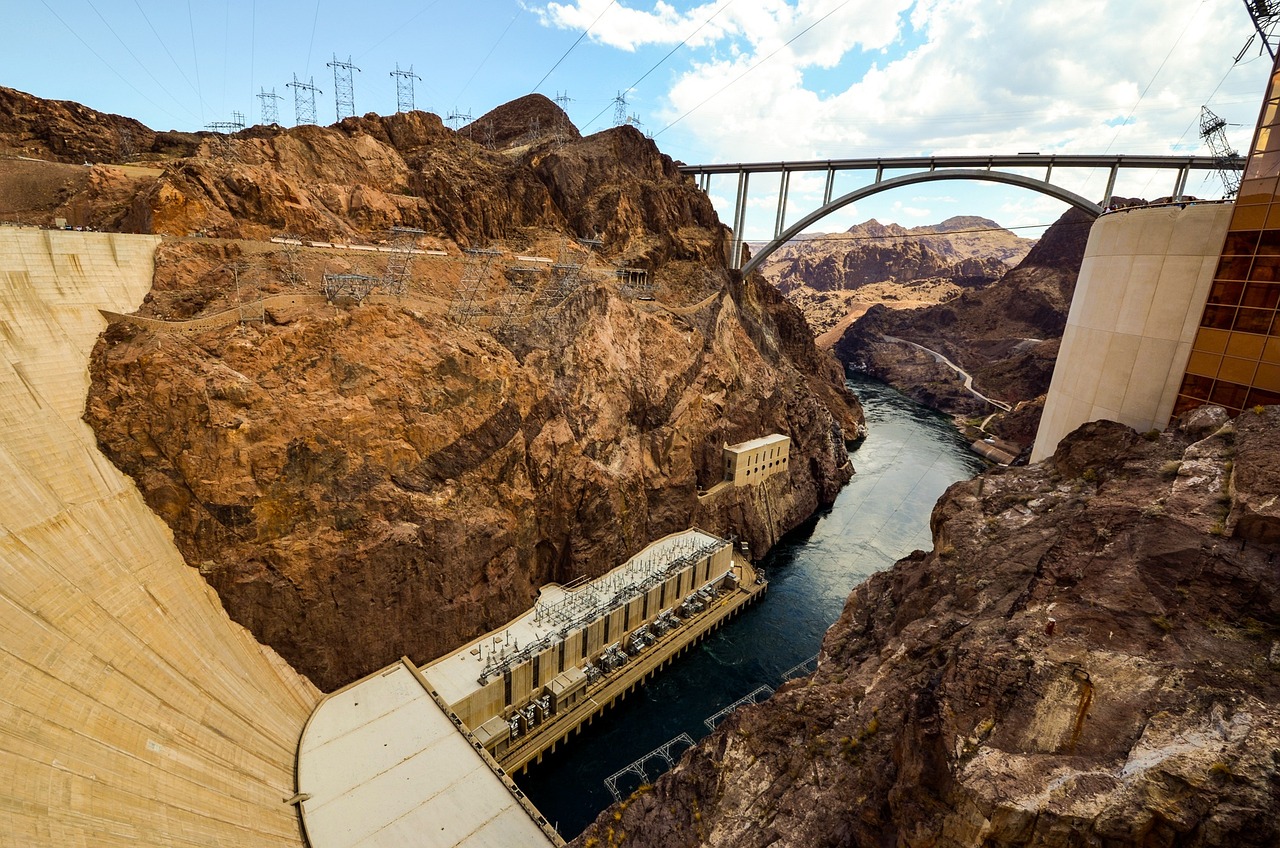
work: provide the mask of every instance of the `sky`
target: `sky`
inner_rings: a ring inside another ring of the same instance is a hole
[[[250,124],[261,121],[261,91],[277,93],[280,124],[295,124],[293,79],[314,80],[319,123],[335,121],[333,61],[351,61],[356,112],[396,111],[396,69],[414,71],[414,106],[448,116],[479,116],[497,106],[534,91],[563,101],[569,116],[585,134],[613,126],[620,94],[626,98],[622,112],[671,157],[689,164],[967,153],[1208,153],[1198,134],[1202,104],[1226,120],[1229,143],[1247,149],[1271,63],[1255,41],[1236,62],[1254,30],[1243,0],[645,0],[414,0],[293,0],[0,0],[5,23],[0,38],[0,85],[136,118],[154,129],[196,130],[242,113]],[[871,218],[915,227],[958,215],[981,215],[1034,238],[1066,208],[1062,203],[1034,192],[990,184],[948,182],[905,187],[848,205],[815,225],[815,231],[835,232]],[[753,179],[745,237],[762,240],[772,233],[777,203],[777,180]],[[788,191],[788,222],[820,206],[824,175],[797,175]],[[1117,185],[1116,194],[1155,197],[1171,191],[1173,174],[1143,172]],[[736,178],[722,176],[709,190],[723,221],[731,221]],[[1088,197],[1101,197],[1105,174],[1082,174],[1066,186]],[[1217,177],[1193,176],[1186,190],[1203,198],[1222,195]],[[837,179],[836,196],[859,186],[856,174]]]

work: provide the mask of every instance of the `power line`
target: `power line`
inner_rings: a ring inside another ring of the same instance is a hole
[[[160,45],[177,71],[194,93],[200,98],[200,92],[187,75],[169,49],[166,40],[161,37],[138,0],[134,0],[135,5]],[[205,104],[201,103],[200,105],[202,110]]]
[[[117,41],[159,88],[178,104],[183,102],[178,98],[163,85],[125,42],[114,29],[109,22],[101,13],[91,0],[86,0],[90,7]]]
[[[533,88],[531,93],[535,93],[546,80],[577,46],[595,26],[608,10],[616,4],[617,0],[612,0],[599,14],[588,28],[582,32],[574,42],[546,73]]]
[[[517,10],[492,46],[468,79],[458,94],[454,101],[456,105],[458,99],[462,96],[481,69],[482,69],[506,35],[517,19],[523,12],[523,8],[517,8]]]
[[[178,121],[183,120],[158,104],[126,78],[109,62],[103,57],[50,6],[47,0],[41,0],[42,4],[52,15],[104,65],[131,89],[141,97],[161,111]]]
[[[656,63],[619,95],[620,96],[635,89],[642,81],[674,54],[678,50],[686,44],[722,12],[736,0],[728,0],[719,8],[715,12]],[[583,126],[584,131],[597,121],[611,106],[606,106],[599,113]]]
[[[1109,152],[1112,146],[1118,138],[1120,133],[1132,117],[1159,75],[1189,29],[1196,15],[1208,0],[1201,0],[1200,6],[1188,17],[1186,24],[1162,61],[1125,119],[1118,125],[1115,133],[1103,152]]]
[[[674,120],[664,128],[653,134],[655,138],[683,120],[711,100],[718,96],[731,86],[774,56],[848,4],[849,0],[845,0],[769,54],[753,64],[732,80],[689,110]]]
[[[191,0],[187,0],[187,4],[189,24],[193,54],[193,65],[196,82],[198,101],[200,105],[200,116],[202,123],[204,119],[204,100],[200,81],[198,65],[198,56],[196,44],[193,15],[191,7]]]

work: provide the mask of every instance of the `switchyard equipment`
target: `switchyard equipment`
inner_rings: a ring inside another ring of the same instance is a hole
[[[450,318],[460,324],[469,324],[483,313],[488,296],[488,276],[494,263],[502,254],[501,250],[468,248],[465,252],[468,258],[454,301],[451,305],[448,314]]]
[[[325,273],[323,277],[322,290],[328,300],[333,303],[344,303],[353,302],[358,304],[362,302],[380,282],[379,278],[371,276],[358,274],[331,274]]]
[[[571,725],[586,720],[600,705],[587,697],[589,687],[597,699],[618,681],[625,687],[653,672],[655,664],[706,632],[706,626],[695,627],[689,622],[721,620],[701,618],[724,591],[742,598],[717,609],[734,610],[761,589],[738,592],[731,542],[694,529],[662,538],[600,578],[574,586],[545,585],[535,606],[506,626],[423,668],[424,675],[466,728],[472,728],[478,741],[507,767],[520,767],[574,727],[561,727],[562,719]],[[538,739],[526,742],[524,737],[536,734]]]
[[[390,294],[403,295],[407,289],[413,256],[419,239],[427,233],[419,228],[396,226],[390,229],[391,250],[388,256],[388,262],[383,282],[384,290]]]

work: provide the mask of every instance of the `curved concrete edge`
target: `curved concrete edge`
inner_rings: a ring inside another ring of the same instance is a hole
[[[300,846],[303,842],[296,812],[283,801],[292,793],[295,744],[319,692],[226,615],[216,595],[178,553],[168,528],[150,511],[134,485],[102,456],[82,414],[89,385],[88,358],[105,322],[99,311],[131,312],[150,289],[157,237],[1,228],[0,233],[0,473],[5,481],[0,507],[0,770],[7,777],[0,798],[0,841],[24,845]]]

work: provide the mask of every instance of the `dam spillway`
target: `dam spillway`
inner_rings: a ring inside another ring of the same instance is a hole
[[[0,503],[0,628],[0,772],[7,776],[0,797],[0,843],[19,845],[301,846],[303,842],[296,810],[283,801],[294,794],[295,745],[320,693],[225,614],[218,597],[178,553],[169,530],[149,508],[133,484],[99,452],[93,432],[81,419],[89,387],[88,358],[106,322],[99,311],[133,312],[151,288],[157,237],[0,227],[0,473],[6,484]]]

